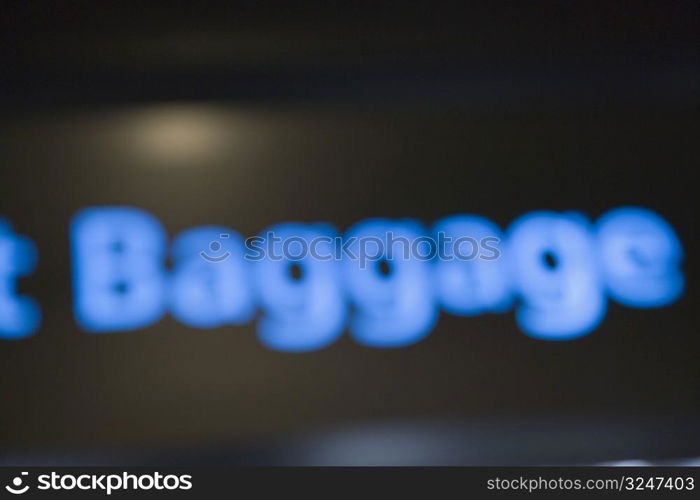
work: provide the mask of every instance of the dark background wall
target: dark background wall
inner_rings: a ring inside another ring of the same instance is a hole
[[[633,2],[441,5],[311,4],[281,7],[231,4],[226,12],[201,5],[158,7],[144,3],[72,3],[68,6],[22,2],[3,11],[0,99],[3,105],[0,134],[0,213],[38,244],[39,268],[20,288],[40,300],[44,315],[42,330],[31,339],[0,344],[0,449],[7,456],[28,451],[187,448],[196,450],[223,444],[268,442],[298,433],[374,420],[487,418],[513,422],[526,418],[686,418],[700,411],[697,320],[697,206],[693,170],[697,165],[698,69],[697,50],[698,7],[693,2]],[[688,289],[677,305],[659,310],[631,310],[612,304],[601,328],[578,341],[549,343],[528,338],[517,329],[512,313],[465,318],[443,316],[429,338],[406,349],[380,350],[359,346],[347,335],[327,349],[302,355],[268,351],[257,340],[253,325],[208,331],[192,330],[169,318],[144,331],[92,336],[79,331],[71,315],[68,222],[77,209],[95,205],[134,205],[149,211],[162,220],[170,235],[199,224],[222,224],[248,236],[281,221],[329,221],[342,230],[367,216],[416,217],[429,224],[445,215],[476,212],[503,225],[533,209],[581,210],[594,219],[610,208],[630,204],[655,209],[677,229],[685,248]]]

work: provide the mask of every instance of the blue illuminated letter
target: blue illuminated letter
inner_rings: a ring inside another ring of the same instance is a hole
[[[243,241],[237,233],[222,227],[207,226],[191,229],[181,234],[174,240],[172,252],[174,264],[173,274],[171,278],[171,311],[174,317],[185,324],[197,328],[213,328],[228,324],[242,324],[250,319],[254,311],[254,306],[249,277],[249,264],[243,260]]]
[[[684,279],[680,266],[683,256],[683,252],[679,239],[669,224],[654,212],[641,208],[628,207],[611,210],[598,220],[598,242],[602,265],[605,272],[605,280],[611,297],[618,302],[627,306],[643,308],[665,306],[675,301],[681,296],[684,286]]]
[[[122,331],[146,327],[159,319],[165,311],[164,264],[166,236],[159,222],[148,213],[134,208],[107,207],[87,209],[79,213],[73,220],[71,229],[75,311],[76,318],[80,325],[90,332]]]
[[[345,324],[347,307],[344,300],[340,283],[338,262],[333,257],[333,239],[335,232],[330,226],[319,224],[311,225],[288,223],[271,227],[261,235],[268,253],[253,263],[255,286],[264,315],[258,322],[258,335],[262,342],[270,348],[282,351],[308,351],[322,348],[334,342],[342,333]]]
[[[507,245],[509,262],[512,268],[514,286],[522,301],[516,312],[516,319],[525,333],[534,337],[550,340],[567,340],[587,334],[597,326],[605,314],[606,305],[593,238],[587,222],[582,216],[575,214],[558,214],[547,212],[535,212],[521,217],[512,223],[509,232]]]
[[[416,342],[428,335],[436,322],[437,311],[432,284],[430,262],[420,259],[411,247],[414,241],[425,234],[420,225],[413,221],[394,221],[383,219],[372,219],[355,224],[345,236],[350,243],[348,247],[351,255],[344,255],[343,265],[346,287],[356,310],[350,326],[351,332],[356,340],[363,344],[376,347],[400,347]]]
[[[459,315],[474,315],[486,312],[501,312],[506,310],[512,305],[512,296],[507,273],[506,258],[502,255],[501,230],[491,221],[479,216],[462,215],[447,217],[437,222],[433,228],[433,238],[445,249],[435,262],[435,276],[437,293],[444,311]],[[488,250],[483,249],[488,242]]]
[[[35,247],[29,239],[13,234],[12,227],[0,218],[0,338],[11,339],[19,339],[28,337],[36,331],[40,323],[40,309],[33,299],[16,295],[16,278],[30,274],[35,267],[37,259]]]

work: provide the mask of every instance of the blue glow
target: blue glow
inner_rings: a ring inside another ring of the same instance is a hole
[[[264,230],[246,254],[240,235],[224,227],[204,226],[185,231],[175,238],[172,248],[173,271],[166,272],[167,238],[158,220],[144,211],[124,206],[86,209],[74,217],[71,227],[75,317],[82,328],[91,332],[123,331],[146,327],[161,318],[167,309],[182,323],[199,329],[244,324],[254,317],[257,305],[263,310],[257,326],[260,340],[270,348],[293,353],[321,349],[338,339],[348,323],[351,335],[360,343],[375,347],[402,347],[423,339],[435,327],[439,306],[446,312],[463,316],[506,311],[516,302],[515,320],[526,335],[545,340],[567,340],[583,336],[596,328],[605,315],[608,296],[629,307],[658,307],[670,304],[682,297],[685,281],[681,268],[683,253],[680,241],[669,224],[651,210],[629,207],[614,209],[602,216],[594,228],[581,213],[531,212],[514,221],[504,236],[490,220],[474,215],[449,216],[436,222],[428,238],[422,225],[414,220],[369,219],[352,226],[341,240],[333,227],[323,224],[284,223]],[[40,308],[29,298],[16,296],[16,279],[31,272],[37,259],[31,241],[13,234],[9,225],[0,221],[0,338],[21,338],[31,335],[40,325]]]
[[[227,228],[212,226],[205,226],[188,230],[180,234],[174,241],[172,251],[173,265],[170,293],[170,306],[172,315],[182,323],[197,328],[212,328],[230,324],[244,324],[250,320],[254,312],[254,300],[249,275],[250,271],[248,262],[243,260],[244,247],[242,238],[236,233]]]
[[[675,301],[682,295],[685,281],[680,267],[683,257],[683,252],[679,239],[670,225],[657,214],[647,209],[632,207],[625,207],[609,211],[600,218],[597,224],[598,247],[603,265],[605,280],[610,296],[616,301],[627,306],[645,308],[665,306]]]
[[[282,258],[282,240],[294,238],[301,252],[302,241],[308,243],[315,238],[326,237],[328,241],[315,245],[319,256],[332,256],[334,252],[331,240],[336,234],[334,229],[328,225],[314,224],[287,223],[274,226],[261,233],[263,240],[272,232],[279,240],[265,242],[273,251],[263,259],[253,263],[255,287],[264,314],[258,322],[258,336],[265,345],[276,350],[298,352],[320,349],[334,342],[342,333],[346,322],[347,308],[340,282],[338,262],[332,259],[315,259],[308,255],[298,260]],[[293,275],[295,267],[299,275]],[[296,254],[297,250],[293,249],[290,253]]]
[[[146,212],[137,209],[124,207],[89,208],[76,215],[72,222],[71,230],[74,290],[74,306],[76,319],[83,328],[91,332],[105,332],[131,330],[145,327],[157,321],[165,312],[166,304],[164,258],[165,260],[166,236],[158,220]]]
[[[595,250],[595,244],[588,224],[584,218],[577,214],[558,214],[550,212],[535,212],[521,217],[512,223],[508,232],[507,254],[511,268],[514,287],[522,302],[516,310],[516,319],[524,333],[537,338],[552,340],[564,340],[579,337],[588,333],[600,323],[606,311],[606,303]]]
[[[432,283],[430,262],[413,258],[404,258],[405,249],[401,240],[384,247],[385,253],[391,251],[393,255],[373,255],[374,260],[365,263],[362,259],[343,259],[343,266],[345,282],[349,296],[356,309],[350,324],[351,333],[359,343],[376,347],[396,347],[408,345],[420,340],[430,333],[437,319],[437,309]],[[357,224],[348,231],[345,239],[376,238],[387,242],[391,233],[393,240],[405,239],[412,241],[426,233],[417,222],[404,220],[371,219]],[[348,248],[356,255],[362,254],[359,241],[354,241]],[[386,258],[387,274],[381,272],[382,257]]]
[[[502,256],[502,236],[500,228],[488,219],[472,215],[458,215],[444,218],[433,225],[433,237],[437,240],[442,236],[453,239],[445,244],[444,256],[435,261],[435,286],[443,309],[452,314],[469,316],[489,312],[503,312],[512,306],[512,295],[505,260]],[[485,244],[493,250],[486,250],[481,246]],[[500,258],[495,254],[494,250],[501,254]]]
[[[41,322],[41,313],[39,307],[33,299],[23,296],[18,296],[16,290],[16,280],[31,273],[36,266],[37,258],[35,246],[32,241],[27,238],[14,234],[10,224],[0,218],[0,338],[9,339],[20,339],[28,337],[35,333]]]

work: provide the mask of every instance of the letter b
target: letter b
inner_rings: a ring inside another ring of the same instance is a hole
[[[124,207],[103,207],[83,210],[74,218],[71,227],[75,313],[78,323],[85,329],[92,332],[121,331],[145,327],[160,319],[166,309],[165,284],[165,274],[163,264],[166,246],[166,235],[160,223],[148,213],[137,209]]]

